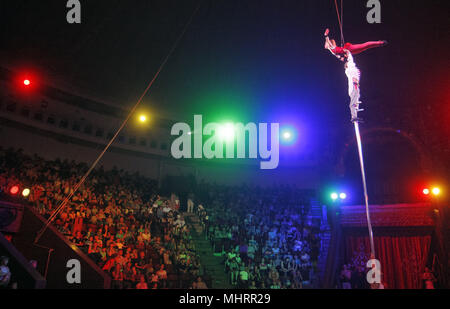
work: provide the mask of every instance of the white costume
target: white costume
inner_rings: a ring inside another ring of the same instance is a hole
[[[347,57],[346,68],[345,73],[348,79],[348,92],[351,99],[350,106],[352,116],[352,120],[356,120],[358,118],[357,113],[362,110],[359,109],[359,104],[361,104],[360,100],[360,90],[359,85],[361,74],[359,70],[354,62],[353,57],[351,53],[347,51]]]
[[[352,97],[352,93],[355,88],[359,86],[359,82],[361,74],[359,70],[354,62],[352,54],[349,52],[347,52],[347,60],[345,73],[348,79],[349,92],[349,96]]]

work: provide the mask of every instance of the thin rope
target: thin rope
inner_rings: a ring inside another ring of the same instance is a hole
[[[38,233],[34,242],[37,243],[44,233],[48,227],[58,214],[62,210],[84,182],[113,143],[122,130],[125,126],[140,104],[143,99],[146,95],[154,83],[165,66],[171,56],[176,49],[179,43],[184,36],[187,30],[192,22],[194,17],[197,13],[201,5],[202,1],[200,1],[181,33],[175,42],[154,76],[140,97],[137,102],[130,111],[126,118],[121,125],[107,145],[88,170],[81,179],[76,185],[73,190],[63,201],[47,220],[44,226]]]
[[[344,12],[343,1],[345,0],[341,0],[341,34],[342,46],[344,46],[345,42],[343,29],[344,25]]]
[[[366,214],[368,226],[369,233],[369,237],[371,249],[372,258],[375,258],[375,248],[374,243],[372,226],[371,221],[369,208],[369,204],[367,188],[365,172],[363,157],[362,145],[359,127],[358,121],[354,121],[355,133],[357,141],[359,157],[363,184],[364,194],[365,200]]]
[[[339,12],[339,7],[337,1],[338,0],[334,0],[335,4],[336,12],[339,24],[341,40],[341,47],[345,46],[344,45],[344,41],[343,28],[343,20],[341,19],[341,15]],[[343,14],[343,0],[341,0],[341,10]]]

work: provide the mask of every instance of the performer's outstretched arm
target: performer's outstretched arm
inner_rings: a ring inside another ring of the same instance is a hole
[[[338,53],[336,50],[337,46],[335,41],[334,40],[330,40],[328,35],[329,33],[329,29],[326,29],[325,34],[325,44],[324,48],[327,49],[340,60],[343,61],[345,61],[344,57],[340,56],[345,53],[342,51]]]

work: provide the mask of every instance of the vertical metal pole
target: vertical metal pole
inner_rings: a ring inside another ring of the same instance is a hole
[[[361,170],[363,185],[365,201],[367,221],[368,225],[369,235],[371,250],[372,257],[370,258],[375,258],[375,250],[374,243],[372,226],[370,216],[368,197],[366,179],[365,175],[365,171],[363,157],[362,145],[360,133],[359,129],[359,125],[358,121],[354,121],[355,132],[357,141],[359,157],[360,162]]]

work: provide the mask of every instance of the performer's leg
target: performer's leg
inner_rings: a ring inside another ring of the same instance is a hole
[[[345,46],[346,50],[347,49],[354,55],[361,53],[367,50],[372,48],[381,47],[385,45],[386,43],[386,41],[370,41],[365,43],[359,44],[353,44],[347,43]]]
[[[359,84],[353,91],[351,95],[351,101],[349,106],[351,111],[352,119],[353,120],[359,119],[358,118],[358,113],[360,101],[360,95]]]

